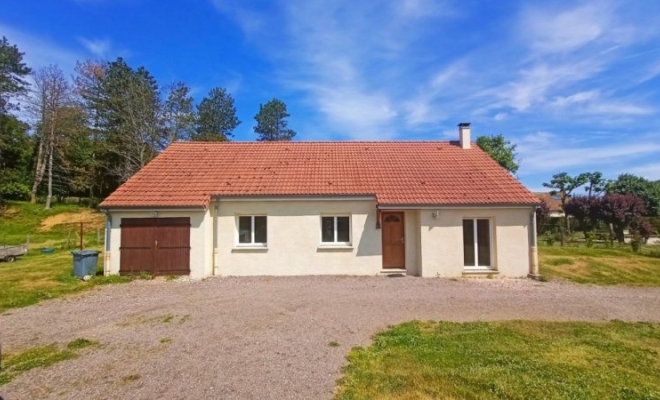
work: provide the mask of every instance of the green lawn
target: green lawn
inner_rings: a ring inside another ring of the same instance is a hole
[[[375,336],[372,345],[366,349],[356,348],[349,353],[347,365],[336,389],[336,399],[542,399],[660,399],[660,324],[615,322],[595,324],[590,323],[528,322],[524,321],[455,323],[415,321],[399,325]]]
[[[604,285],[655,286],[660,286],[660,256],[660,249],[653,251],[649,246],[644,254],[637,254],[632,252],[629,247],[620,247],[611,249],[594,247],[593,248],[568,246],[539,246],[539,257],[540,273],[549,280],[562,279],[580,283]]]
[[[10,263],[0,262],[0,313],[11,308],[30,305],[42,300],[80,291],[102,284],[130,281],[130,278],[117,276],[107,277],[97,276],[86,283],[72,276],[73,263],[70,251],[79,243],[79,221],[85,221],[84,242],[86,248],[101,250],[103,245],[99,242],[97,229],[102,222],[103,216],[88,209],[74,205],[56,205],[50,210],[44,210],[41,204],[34,205],[21,202],[10,202],[9,207],[0,214],[0,244],[16,245],[26,242],[26,238],[30,234],[30,249],[28,254]],[[54,248],[54,254],[43,254],[40,249],[47,247]],[[43,223],[43,222],[63,222],[53,225]],[[102,267],[102,258],[100,254],[98,266]]]

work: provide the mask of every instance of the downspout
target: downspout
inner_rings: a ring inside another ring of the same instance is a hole
[[[542,278],[539,272],[538,257],[537,241],[536,212],[536,207],[533,207],[530,215],[529,234],[529,272],[528,277],[532,279],[539,280]]]
[[[106,211],[108,210],[101,210],[105,213],[106,217],[105,245],[104,250],[104,266],[103,270],[104,272],[104,276],[108,276],[110,273],[111,249],[111,236],[112,222],[112,218],[111,214]]]
[[[217,219],[219,208],[218,201],[214,205],[213,210],[212,225],[213,223],[212,232],[212,238],[213,236],[212,243],[213,241],[212,248],[212,276],[218,275],[216,271],[217,265],[216,266],[217,249],[218,236],[217,227]]]

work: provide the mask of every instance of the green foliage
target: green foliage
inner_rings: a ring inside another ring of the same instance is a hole
[[[24,53],[20,52],[16,45],[11,45],[4,35],[0,41],[0,115],[6,114],[8,110],[18,108],[15,104],[10,103],[11,97],[17,95],[25,93],[29,84],[24,78],[31,73],[31,69],[27,67],[23,60]]]
[[[76,358],[79,356],[76,350],[99,345],[99,342],[83,338],[79,338],[69,342],[65,348],[61,348],[55,344],[44,346],[29,348],[17,353],[10,353],[5,356],[3,364],[0,370],[0,386],[10,382],[14,378],[24,372],[37,368],[46,368],[63,361]]]
[[[27,132],[28,126],[11,115],[0,115],[0,203],[4,199],[22,200],[29,197],[29,190],[31,159],[33,151],[33,141]]]
[[[573,191],[582,186],[589,181],[589,177],[593,175],[589,173],[582,173],[575,177],[571,177],[565,171],[552,176],[551,182],[545,183],[544,181],[543,186],[551,189],[550,194],[553,196],[559,196],[561,202],[562,210],[565,210],[566,204]],[[565,245],[565,232],[569,230],[569,222],[566,214],[564,217],[564,225],[561,231],[562,234],[561,241],[562,246]]]
[[[492,157],[501,166],[514,175],[519,170],[519,162],[517,159],[517,153],[515,152],[517,145],[513,144],[509,141],[504,139],[503,135],[496,135],[492,136],[481,136],[477,138],[476,142],[478,146]]]
[[[344,375],[339,381],[335,397],[339,399],[407,398],[492,399],[582,399],[655,398],[660,395],[660,365],[657,361],[657,355],[660,350],[660,324],[612,322],[606,323],[509,321],[505,322],[474,322],[466,323],[413,321],[396,326],[376,335],[370,347],[353,349],[348,356],[348,365],[343,369]]]
[[[59,225],[47,230],[40,229],[41,223],[44,219],[64,212],[71,213],[88,210],[77,205],[63,205],[57,204],[51,209],[45,210],[42,205],[10,201],[7,208],[0,212],[0,244],[18,245],[26,242],[27,236],[30,235],[30,248],[28,254],[11,263],[0,263],[0,313],[10,308],[23,307],[61,296],[86,290],[101,285],[130,282],[134,278],[125,276],[96,276],[86,282],[72,276],[73,262],[69,249],[63,248],[69,235],[73,231],[72,243],[78,244],[77,234],[78,227],[73,228],[69,225]],[[98,248],[96,243],[97,233],[95,229],[86,229],[84,233],[85,248]],[[55,248],[54,254],[43,254],[40,250],[45,247]],[[103,265],[102,254],[99,254],[99,268]]]
[[[203,99],[197,107],[198,113],[196,131],[192,136],[192,140],[201,141],[226,141],[233,135],[233,131],[241,122],[236,115],[236,110],[233,97],[223,88],[216,87],[209,92],[208,96]]]
[[[67,349],[72,350],[77,350],[88,347],[95,346],[99,344],[99,342],[83,338],[77,338],[77,339],[70,341],[67,345]]]
[[[178,82],[170,86],[168,95],[162,106],[161,115],[164,132],[160,149],[164,149],[170,144],[178,140],[189,140],[194,133],[196,116],[193,107],[193,99],[190,95],[190,89],[184,82]]]
[[[288,128],[288,123],[287,119],[290,115],[287,111],[286,104],[280,100],[276,99],[272,99],[264,105],[260,105],[258,114],[254,116],[257,124],[254,128],[255,133],[259,135],[257,141],[291,141],[296,134],[294,130]]]
[[[660,181],[652,182],[642,177],[627,173],[621,175],[615,180],[607,182],[605,190],[609,194],[632,194],[644,200],[646,207],[648,216],[660,216]]]

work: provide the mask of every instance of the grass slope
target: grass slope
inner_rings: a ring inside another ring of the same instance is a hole
[[[563,279],[579,283],[584,283],[602,285],[655,286],[660,286],[660,258],[634,253],[628,248],[617,248],[611,249],[601,248],[573,247],[569,246],[561,247],[540,246],[539,251],[540,274],[550,279]]]
[[[372,345],[367,349],[357,348],[352,350],[336,391],[336,399],[425,399],[436,398],[459,399],[656,399],[660,398],[660,324],[614,322],[595,324],[586,323],[532,322],[523,321],[458,323],[413,321],[399,325],[375,336]]]
[[[70,246],[76,246],[79,240],[78,231],[79,227],[74,224],[82,219],[90,226],[98,226],[99,216],[102,220],[102,215],[90,213],[89,209],[73,205],[56,205],[50,210],[44,210],[43,205],[18,202],[11,202],[0,216],[0,244],[18,245],[25,242],[28,234],[30,237],[30,250],[28,254],[11,263],[0,262],[0,313],[12,308],[27,306],[43,300],[88,289],[98,285],[120,282],[127,282],[131,278],[114,276],[108,277],[97,276],[86,283],[72,276],[73,261],[67,241]],[[85,247],[101,250],[101,245],[96,243],[97,235],[96,229],[87,229],[84,235]],[[44,227],[43,222],[58,215],[66,217],[61,224]],[[44,247],[52,247],[56,251],[52,254],[43,254],[40,250]],[[102,254],[97,265],[102,266]]]

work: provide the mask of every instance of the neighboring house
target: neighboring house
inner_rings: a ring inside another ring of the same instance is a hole
[[[538,197],[541,201],[545,202],[549,209],[548,218],[564,218],[564,213],[561,204],[561,198],[557,195],[553,195],[549,192],[535,192],[534,195]]]
[[[536,244],[534,210],[539,200],[471,141],[469,124],[460,124],[460,140],[455,142],[223,142],[217,143],[190,142],[173,144],[108,197],[100,206],[107,215],[107,235],[105,257],[105,274],[147,272],[157,275],[189,275],[194,278],[213,276],[339,274],[346,275],[375,275],[383,273],[399,273],[428,277],[456,277],[465,274],[497,274],[501,276],[521,277],[536,273]]]

